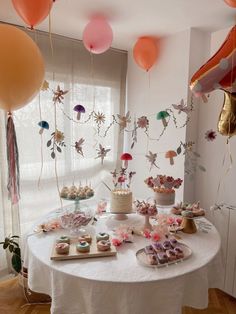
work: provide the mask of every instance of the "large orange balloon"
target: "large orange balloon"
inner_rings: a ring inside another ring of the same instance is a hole
[[[139,66],[147,71],[153,66],[157,59],[159,51],[158,47],[157,42],[156,40],[150,37],[142,37],[140,38],[139,38],[135,45],[133,49],[133,55],[136,62]]]
[[[0,24],[0,103],[0,108],[9,111],[19,109],[31,101],[39,91],[44,80],[44,62],[40,51],[38,47],[30,37],[24,32],[15,27],[4,24]]]
[[[223,89],[227,91],[235,93],[236,91],[236,87],[233,83],[236,78],[236,24],[230,31],[226,38],[224,42],[216,53],[195,73],[191,79],[190,83],[190,87],[196,96],[199,96],[212,91],[216,89]]]
[[[15,9],[19,15],[24,21],[26,24],[32,28],[36,25],[40,23],[49,15],[52,5],[54,1],[52,0],[12,0],[13,5]]]
[[[236,8],[236,0],[224,0],[225,2],[225,3],[234,8]]]

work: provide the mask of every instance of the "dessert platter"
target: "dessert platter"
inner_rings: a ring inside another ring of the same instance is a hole
[[[200,217],[205,216],[205,210],[200,207],[200,202],[195,203],[191,204],[181,202],[177,204],[171,209],[171,213],[175,215],[182,215],[183,217],[192,218]]]
[[[94,195],[94,190],[90,187],[92,186],[85,185],[84,187],[80,185],[78,187],[73,184],[71,187],[64,186],[60,192],[60,197],[63,199],[76,202],[75,203],[75,209],[78,209],[79,207],[79,202],[83,200],[87,200],[93,197]]]
[[[202,217],[205,216],[205,210],[200,207],[200,202],[195,203],[191,204],[181,202],[173,207],[170,212],[175,215],[180,215],[182,216],[182,220],[181,227],[183,232],[191,234],[197,232],[197,227],[194,220]]]
[[[62,189],[60,193],[61,198],[68,200],[74,200],[72,201],[79,200],[83,200],[88,199],[94,196],[94,191],[91,187],[87,185],[83,187],[82,185],[78,186],[78,187],[73,184],[73,185],[69,187],[65,186]]]
[[[148,202],[144,201],[139,201],[138,199],[135,203],[137,213],[145,217],[145,222],[143,228],[143,230],[152,230],[152,226],[149,221],[149,218],[154,216],[157,215],[158,211],[156,205],[156,203],[152,204]]]
[[[54,261],[77,259],[89,258],[102,257],[115,256],[117,253],[115,246],[112,245],[110,241],[110,235],[106,233],[98,233],[95,238],[89,234],[85,234],[81,236],[77,237],[70,237],[66,235],[59,237],[54,243],[52,252],[51,256],[51,260],[56,260]]]
[[[181,185],[183,181],[180,178],[176,179],[172,178],[174,177],[163,175],[158,175],[155,177],[149,177],[144,181],[150,189],[151,188],[154,192],[154,198],[156,202],[157,205],[162,206],[166,206],[173,205],[175,202],[175,189],[178,189]]]
[[[139,263],[144,266],[151,267],[161,267],[166,266],[180,262],[190,257],[192,253],[192,251],[186,244],[179,242],[174,238],[160,242],[156,242],[149,245],[141,249],[136,252],[136,257]]]

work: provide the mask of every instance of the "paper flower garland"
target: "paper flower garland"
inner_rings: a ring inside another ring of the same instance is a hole
[[[64,141],[65,137],[64,138],[64,133],[58,130],[54,131],[56,132],[51,133],[51,138],[47,143],[47,147],[49,147],[51,146],[50,150],[52,151],[51,154],[51,158],[54,159],[55,159],[56,155],[56,151],[60,153],[62,152],[62,151],[61,147],[65,147],[66,145]]]
[[[94,113],[94,121],[98,124],[100,125],[101,124],[105,123],[105,115],[103,113],[97,112],[98,113]]]
[[[217,135],[215,131],[211,129],[212,130],[208,130],[205,134],[205,139],[210,142],[210,141],[214,141],[215,140]]]

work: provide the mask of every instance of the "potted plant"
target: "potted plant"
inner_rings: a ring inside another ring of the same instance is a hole
[[[19,273],[21,271],[22,265],[21,254],[21,250],[18,243],[19,236],[13,235],[14,236],[9,236],[5,238],[4,242],[0,242],[0,245],[3,245],[3,249],[6,250],[7,250],[11,253],[12,257],[11,258],[12,268],[13,268],[15,272]]]

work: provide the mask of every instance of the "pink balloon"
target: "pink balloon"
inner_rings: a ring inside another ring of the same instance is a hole
[[[87,24],[84,30],[83,35],[83,42],[87,50],[95,54],[100,54],[108,50],[110,47],[112,43],[113,38],[113,34],[111,26],[109,25],[105,19],[101,18],[94,18]]]

